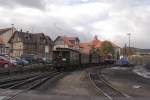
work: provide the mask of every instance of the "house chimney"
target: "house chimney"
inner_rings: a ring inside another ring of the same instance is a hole
[[[98,40],[98,36],[96,34],[94,38],[96,40]]]
[[[22,32],[22,29],[19,31]]]
[[[26,33],[29,33],[29,31],[26,31]]]

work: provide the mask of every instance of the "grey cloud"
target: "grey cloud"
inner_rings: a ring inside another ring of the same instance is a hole
[[[13,22],[18,29],[23,28],[24,32],[28,30],[34,32],[44,32],[51,36],[53,39],[58,35],[64,35],[79,36],[81,40],[87,40],[91,39],[93,34],[107,34],[109,33],[104,33],[103,29],[105,28],[109,30],[113,27],[112,31],[117,32],[115,33],[119,35],[114,36],[114,40],[117,44],[124,45],[124,42],[128,43],[127,42],[127,35],[126,37],[127,32],[131,32],[132,34],[133,40],[131,41],[133,46],[145,48],[150,48],[146,46],[150,43],[149,36],[150,38],[150,29],[149,27],[150,23],[149,19],[150,15],[148,11],[145,11],[145,6],[150,4],[150,0],[93,0],[93,2],[101,2],[111,4],[112,6],[111,8],[101,13],[97,14],[94,16],[90,15],[90,13],[86,15],[82,15],[78,16],[74,19],[64,19],[59,16],[60,17],[52,17],[51,15],[47,15],[44,11],[41,11],[43,15],[38,17],[36,16],[27,16],[19,15],[18,13],[14,13],[10,10],[11,15],[3,16],[7,19],[5,20],[6,21],[2,20],[1,21],[0,27],[10,26]],[[24,6],[28,7],[41,9],[45,8],[45,5],[50,6],[54,3],[59,9],[59,5],[70,5],[75,6],[75,4],[78,4],[83,3],[79,0],[29,0],[0,0],[0,6],[15,7],[19,5],[20,6]],[[92,24],[99,22],[100,22],[104,23],[106,20],[106,23],[110,21],[113,25],[107,26],[108,27],[103,26],[98,29],[93,27]],[[84,30],[81,32],[79,32],[73,28],[77,26],[81,26]],[[119,15],[114,15],[110,16],[111,14],[112,13],[116,13]],[[82,34],[83,33],[88,33],[88,35]],[[30,22],[29,19],[33,21]],[[23,20],[21,19],[25,19],[25,21]],[[138,7],[143,6],[140,8]]]
[[[0,0],[0,5],[3,6],[11,8],[13,8],[19,5],[20,6],[25,6],[33,8],[37,8],[42,9],[45,7],[45,1],[43,0]]]
[[[17,5],[32,7],[41,9],[46,7],[44,6],[47,4],[54,4],[59,5],[57,4],[64,5],[72,5],[81,4],[95,2],[103,2],[108,3],[112,4],[110,3],[115,3],[119,5],[121,4],[122,5],[125,3],[127,3],[131,6],[147,5],[150,4],[150,1],[148,0],[88,0],[84,1],[80,0],[0,0],[0,4],[1,6],[10,7],[15,7]],[[122,3],[123,1],[124,3]]]
[[[58,36],[60,35],[75,36],[79,37],[82,40],[88,40],[90,36],[90,35],[85,37],[84,34],[80,34],[80,32],[77,32],[79,31],[73,29],[74,26],[71,24],[69,24],[65,23],[65,21],[49,16],[43,19],[41,19],[39,18],[40,21],[34,22],[28,22],[26,23],[22,21],[14,19],[16,24],[14,25],[19,29],[17,30],[23,29],[23,31],[29,31],[34,33],[39,32],[43,32],[50,36],[53,40]]]
[[[74,5],[87,3],[96,2],[100,0],[45,0],[48,2],[52,4],[57,4],[70,5]]]
[[[42,26],[35,26],[40,28],[37,29],[43,29],[43,31],[50,35],[54,40],[58,35],[60,35],[75,36],[80,38],[82,40],[88,40],[90,36],[91,35],[87,36],[84,36],[84,34],[82,34],[76,30],[73,29],[74,26],[72,24],[68,24],[61,20],[57,19],[56,19],[52,21],[49,21],[45,20],[45,22],[46,24],[47,22],[47,26],[46,27],[42,25],[42,23],[44,23],[44,22],[40,23],[38,24],[41,24],[41,25]],[[36,31],[40,31],[42,30],[38,30]]]

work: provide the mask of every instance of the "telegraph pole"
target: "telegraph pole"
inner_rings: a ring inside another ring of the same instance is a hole
[[[130,47],[131,37],[131,33],[128,33],[129,41],[129,49]]]
[[[127,56],[127,47],[125,42],[124,52],[124,56]]]
[[[131,42],[130,44],[131,40],[131,33],[128,33],[129,43],[128,52],[128,56],[130,55],[131,49],[130,51]]]

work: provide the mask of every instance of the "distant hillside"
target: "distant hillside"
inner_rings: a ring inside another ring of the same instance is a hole
[[[136,49],[136,52],[143,53],[150,53],[150,49]]]
[[[150,54],[150,49],[143,49],[132,47],[130,47],[130,50],[127,46],[126,51],[127,56],[128,55],[132,54],[130,55],[135,54]],[[125,48],[122,48],[121,50],[121,54],[125,54]]]
[[[137,53],[135,54],[150,54],[150,49],[143,49],[131,47],[131,49],[135,52]]]

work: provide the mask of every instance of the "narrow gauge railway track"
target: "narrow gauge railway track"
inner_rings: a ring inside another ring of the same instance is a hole
[[[50,72],[52,73],[47,73],[42,75],[36,76],[32,78],[30,78],[26,80],[24,80],[17,84],[7,88],[12,89],[23,89],[23,91],[19,92],[13,96],[7,99],[7,100],[11,100],[14,99],[14,98],[22,93],[24,93],[36,88],[41,85],[43,84],[50,79],[62,73],[59,72]]]
[[[0,85],[10,83],[8,82],[12,82],[16,81],[14,82],[26,79],[37,75],[41,74],[41,72],[33,72],[35,73],[31,73],[25,74],[20,76],[18,75],[14,77],[12,77],[0,79]]]
[[[94,85],[98,91],[110,100],[116,100],[118,98],[118,100],[119,100],[119,98],[128,98],[131,97],[126,94],[120,91],[113,86],[107,81],[103,78],[104,77],[99,74],[101,73],[96,72],[98,73],[94,72],[96,73],[89,73],[89,78]]]
[[[34,73],[20,77],[18,77],[11,79],[11,78],[4,80],[0,80],[0,88],[6,88],[10,86],[14,85],[21,81],[31,78],[40,74],[41,73]]]
[[[10,80],[2,81],[0,83],[0,88],[7,89],[18,89],[23,86],[38,80],[41,80],[39,81],[43,80],[43,78],[49,77],[54,74],[58,72],[44,72],[46,73],[38,74],[40,75],[34,74],[24,77],[22,77]]]
[[[17,84],[10,87],[8,88],[11,89],[21,89],[29,91],[30,90],[34,89],[39,86],[46,82],[46,81],[59,74],[58,72],[54,72],[52,73],[48,73],[34,77],[29,79],[25,80],[22,81]]]

